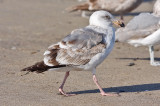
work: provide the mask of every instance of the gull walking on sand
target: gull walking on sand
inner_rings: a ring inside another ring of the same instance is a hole
[[[150,59],[150,63],[152,66],[156,66],[160,65],[160,63],[159,62],[155,62],[154,57],[154,47],[152,46],[160,44],[160,0],[157,0],[154,6],[154,10],[152,14],[148,13],[141,13],[140,15],[136,16],[127,24],[125,28],[119,28],[116,32],[116,41],[124,42],[128,42],[130,44],[136,46],[134,47],[141,46],[149,46]]]
[[[114,19],[114,18],[109,12],[105,11],[95,11],[91,16],[89,21],[89,25],[83,28],[74,30],[61,41],[56,44],[51,45],[45,52],[44,55],[44,60],[41,62],[39,62],[32,66],[22,69],[22,71],[39,72],[43,72],[48,70],[57,71],[62,71],[66,72],[63,82],[59,88],[59,92],[66,96],[70,96],[75,94],[71,94],[64,92],[63,88],[70,71],[74,70],[75,71],[80,71],[84,70],[87,71],[91,71],[93,74],[93,80],[99,89],[102,96],[110,96],[113,94],[105,93],[102,88],[99,84],[95,74],[96,74],[96,67],[100,64],[101,64],[104,59],[108,56],[112,49],[114,45],[115,39],[115,31],[112,25],[113,23],[122,27],[124,27],[124,24],[120,21]]]
[[[72,11],[74,11],[81,10],[83,11],[82,14],[83,17],[86,17],[85,12],[85,11],[89,11],[104,10],[108,11],[113,14],[117,14],[120,15],[122,20],[123,20],[123,15],[133,10],[139,6],[142,2],[144,0],[88,0],[88,1],[83,4],[82,4],[75,6],[72,7],[67,10]]]

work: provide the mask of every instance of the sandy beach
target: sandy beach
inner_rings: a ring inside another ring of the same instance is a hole
[[[0,60],[0,105],[3,106],[160,106],[160,68],[158,67],[151,66],[149,62],[149,56],[148,47],[140,47],[136,48],[124,43],[116,43],[112,52],[102,64],[98,66],[96,74],[104,90],[111,93],[119,93],[120,96],[101,96],[97,87],[92,80],[92,73],[83,71],[79,72],[72,71],[65,85],[64,90],[68,92],[72,92],[77,94],[76,96],[66,97],[58,94],[58,89],[63,79],[65,73],[59,72],[48,71],[41,74],[33,73],[25,74],[27,72],[21,72],[20,70],[37,62],[42,60],[44,51],[46,50],[48,46],[59,41],[73,30],[88,25],[88,19],[81,17],[81,13],[79,12],[68,13],[65,9],[78,3],[77,0],[0,0]],[[132,18],[141,12],[152,12],[153,5],[155,1],[145,0],[139,7],[124,17],[125,23],[126,23]],[[160,46],[156,46],[155,56],[157,61],[160,61]],[[133,63],[136,65],[128,66]],[[119,19],[121,17],[117,16],[115,17]]]

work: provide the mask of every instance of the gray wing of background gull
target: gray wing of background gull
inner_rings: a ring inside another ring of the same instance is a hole
[[[72,31],[72,33],[64,38],[62,41],[57,44],[53,45],[49,47],[48,51],[44,54],[46,59],[48,59],[48,62],[50,66],[56,65],[58,64],[63,65],[63,64],[68,65],[83,65],[88,63],[91,59],[91,58],[97,54],[102,52],[106,47],[106,45],[104,41],[104,33],[99,33],[89,28],[82,28],[84,29],[79,29]],[[57,55],[53,54],[56,49],[56,54]],[[56,62],[57,64],[55,64],[55,60]]]
[[[125,28],[119,28],[116,32],[116,41],[124,42],[125,41],[133,37],[145,37],[149,35],[155,31],[159,28],[160,28],[160,17],[158,17],[152,14],[148,13],[141,13],[140,15],[136,16],[127,24]]]

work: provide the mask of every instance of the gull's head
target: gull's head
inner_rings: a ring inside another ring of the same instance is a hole
[[[97,11],[93,13],[90,17],[89,23],[91,24],[89,25],[94,25],[100,27],[105,28],[105,29],[109,27],[112,27],[113,23],[114,24],[118,26],[123,27],[125,26],[123,22],[119,20],[117,20],[112,16],[113,15],[109,13],[109,12],[101,10],[102,11]]]

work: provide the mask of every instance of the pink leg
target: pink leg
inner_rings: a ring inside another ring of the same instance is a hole
[[[60,87],[59,86],[59,91],[62,95],[69,96],[76,95],[74,94],[68,94],[63,91],[63,88],[67,78],[69,75],[69,71],[65,73],[65,76],[63,81]]]
[[[95,75],[93,75],[93,80],[95,84],[96,84],[99,89],[102,96],[114,96],[116,94],[112,94],[106,93],[104,91],[99,84],[97,79]]]

